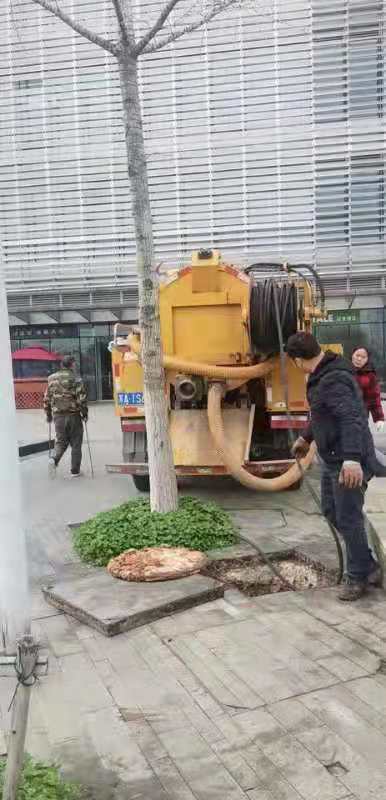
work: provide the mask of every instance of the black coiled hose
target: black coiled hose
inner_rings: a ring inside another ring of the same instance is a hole
[[[254,352],[267,353],[280,353],[280,344],[275,316],[275,298],[276,296],[279,309],[281,328],[285,342],[297,329],[298,307],[297,288],[292,282],[278,283],[274,278],[270,278],[252,285],[250,295],[250,337]]]

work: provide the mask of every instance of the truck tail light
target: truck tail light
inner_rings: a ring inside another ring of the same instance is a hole
[[[123,418],[121,421],[121,426],[122,432],[145,432],[146,428],[145,422],[143,418],[140,420],[127,419]]]

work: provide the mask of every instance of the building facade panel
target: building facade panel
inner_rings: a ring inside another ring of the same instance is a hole
[[[209,26],[142,60],[140,75],[157,263],[182,265],[194,247],[218,246],[229,259],[246,264],[261,258],[309,261],[317,266],[331,291],[384,290],[386,256],[384,224],[385,194],[385,2],[380,0],[256,0],[238,4]],[[58,293],[135,288],[135,254],[117,72],[113,59],[27,0],[15,0],[0,8],[0,140],[0,220],[1,240],[9,294],[16,300],[20,293]],[[104,34],[115,33],[110,0],[63,0],[62,6]],[[136,0],[134,7],[138,31],[144,31],[162,6],[158,1]],[[183,0],[175,21],[176,26],[192,6]]]

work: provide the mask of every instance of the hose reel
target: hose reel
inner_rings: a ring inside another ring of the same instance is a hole
[[[249,323],[251,344],[254,353],[266,353],[275,354],[280,352],[280,344],[275,315],[275,293],[278,302],[281,326],[285,343],[291,335],[296,333],[298,325],[298,291],[296,285],[290,282],[279,282],[271,278],[256,283],[251,286],[250,295]]]

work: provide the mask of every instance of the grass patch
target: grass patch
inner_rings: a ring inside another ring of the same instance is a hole
[[[203,551],[227,546],[235,542],[236,536],[235,528],[229,514],[214,503],[204,503],[195,498],[185,497],[180,499],[178,510],[164,514],[151,512],[149,501],[142,499],[135,499],[107,512],[100,513],[73,531],[74,547],[83,561],[104,567],[114,557],[131,548],[138,549],[155,546],[181,546]]]
[[[25,760],[21,781],[17,794],[17,800],[79,800],[82,796],[80,787],[74,784],[66,782],[61,779],[58,767],[54,765],[48,765],[32,759],[28,755]],[[2,794],[6,763],[6,759],[0,760],[0,791]]]

